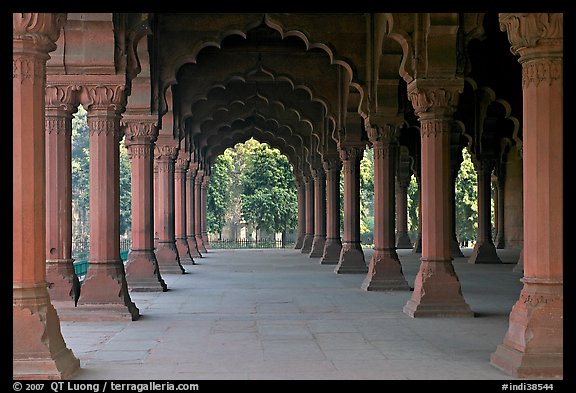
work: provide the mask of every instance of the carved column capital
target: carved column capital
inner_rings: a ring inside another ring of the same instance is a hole
[[[156,117],[152,116],[134,116],[124,115],[120,123],[125,127],[124,131],[126,148],[127,147],[138,144],[149,144],[155,141],[158,135],[158,130]]]
[[[432,118],[451,117],[457,107],[459,95],[463,90],[464,84],[462,79],[436,80],[415,79],[408,84],[408,96],[417,114],[421,120],[426,120]]]
[[[340,159],[343,163],[347,161],[352,162],[360,162],[363,156],[363,151],[364,151],[363,147],[357,146],[341,145],[339,148]]]
[[[168,160],[173,161],[177,158],[179,148],[177,146],[167,145],[156,145],[154,151],[154,156],[155,160]]]
[[[66,20],[66,13],[13,13],[13,40],[16,45],[23,46],[29,43],[33,46],[46,52],[47,53],[56,49],[55,43],[59,36],[62,27]]]
[[[476,171],[478,173],[482,172],[489,175],[493,170],[496,164],[496,160],[494,158],[486,157],[482,157],[478,158],[473,156],[472,159],[473,164]]]
[[[328,176],[331,174],[336,173],[340,173],[342,166],[340,159],[337,157],[331,157],[333,158],[326,159],[322,162],[324,170]]]
[[[187,178],[192,180],[196,177],[198,169],[199,166],[197,162],[190,160],[187,172]]]
[[[205,173],[203,169],[199,169],[197,172],[195,180],[195,184],[199,186],[201,185],[203,180],[204,174]]]
[[[563,36],[563,13],[500,13],[499,18],[500,30],[507,32],[509,42],[511,43],[511,53],[521,56],[520,62],[527,60],[536,54],[540,55],[557,56],[562,54]]]
[[[201,184],[202,189],[206,189],[208,186],[210,180],[210,176],[208,175],[203,175],[202,180],[202,186]]]
[[[124,83],[115,83],[111,84],[84,84],[81,96],[81,102],[88,112],[101,111],[115,112],[115,113],[119,114],[125,109],[126,98],[125,89],[126,87]]]
[[[50,82],[50,78],[48,75],[47,79],[47,83],[45,91],[45,107],[47,112],[54,111],[62,111],[70,115],[74,113],[79,103],[79,93],[82,87],[78,85],[58,84]]]
[[[180,149],[176,158],[175,163],[175,171],[178,172],[185,173],[188,169],[188,168],[190,161],[189,157],[189,153],[184,150],[185,149]]]

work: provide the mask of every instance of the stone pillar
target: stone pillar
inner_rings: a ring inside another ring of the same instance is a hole
[[[72,285],[79,287],[80,284],[74,270],[73,260],[71,256],[72,244],[72,193],[71,170],[71,126],[72,114],[77,108],[77,92],[79,88],[75,86],[61,86],[49,84],[46,89],[45,127],[46,131],[46,280],[48,284],[48,291],[52,302],[66,302],[70,304],[75,297]]]
[[[131,228],[132,242],[125,268],[128,285],[132,291],[167,291],[167,286],[161,276],[153,245],[153,224],[154,220],[153,203],[153,155],[154,143],[158,134],[156,123],[158,117],[150,116],[125,115],[122,121],[126,124],[125,133],[125,143],[131,164],[131,191],[132,195],[131,204],[132,224]]]
[[[297,236],[295,245],[294,249],[301,249],[304,241],[305,233],[305,218],[306,214],[305,195],[305,187],[302,180],[295,177],[295,182],[297,187],[298,219]]]
[[[451,262],[450,233],[450,136],[453,120],[453,113],[457,104],[459,92],[463,89],[462,80],[424,80],[416,79],[408,85],[409,97],[421,122],[421,184],[422,216],[421,220],[423,239],[421,264],[415,279],[414,290],[411,298],[404,307],[404,312],[413,317],[472,317],[473,314],[464,300],[458,278]]]
[[[66,14],[34,13],[13,13],[13,159],[12,165],[13,221],[12,233],[13,243],[13,318],[13,353],[13,379],[66,379],[71,377],[80,366],[80,362],[67,347],[61,334],[59,317],[51,303],[46,284],[46,206],[45,202],[46,182],[45,141],[45,98],[46,62],[49,58],[48,53],[56,49],[55,43]]]
[[[81,98],[81,102],[88,112],[87,121],[90,131],[90,219],[90,242],[89,267],[82,285],[81,295],[78,304],[82,306],[82,317],[90,320],[127,319],[138,320],[140,311],[130,299],[123,261],[120,257],[119,207],[119,154],[120,132],[120,114],[124,107],[124,76],[108,75],[101,79],[108,80],[106,84],[94,82],[87,84]]]
[[[339,158],[337,157],[322,161],[326,176],[326,227],[327,235],[323,254],[320,263],[334,265],[338,263],[342,247],[340,232],[340,174],[342,166]]]
[[[397,224],[398,230],[396,234],[396,249],[412,249],[413,246],[410,238],[408,232],[407,209],[407,193],[410,177],[399,173],[395,188],[396,194],[396,216],[398,221]]]
[[[325,174],[323,168],[318,168],[313,171],[314,181],[314,236],[311,251],[309,257],[312,258],[319,258],[323,256],[326,239],[326,183]]]
[[[477,241],[468,262],[473,264],[484,263],[502,263],[496,252],[496,249],[492,240],[491,225],[491,174],[495,164],[494,160],[488,159],[472,159],[477,173],[478,214],[478,222]]]
[[[361,247],[360,234],[360,164],[363,154],[363,146],[340,146],[340,157],[343,164],[344,174],[344,240],[338,264],[334,271],[337,273],[367,273],[368,269],[365,262],[364,254]]]
[[[505,180],[498,176],[496,183],[496,194],[494,200],[495,214],[495,218],[497,230],[497,234],[495,240],[495,247],[498,249],[505,249],[505,221],[504,210]]]
[[[175,211],[174,207],[175,200],[174,195],[175,191],[174,178],[175,162],[178,152],[177,142],[170,136],[160,135],[155,148],[154,164],[155,190],[157,206],[155,206],[156,215],[155,218],[155,225],[158,241],[156,252],[156,257],[162,274],[182,274],[186,271],[181,265],[175,239]]]
[[[195,194],[194,187],[196,175],[198,168],[198,163],[191,161],[186,175],[186,225],[187,239],[190,255],[192,258],[192,264],[195,264],[193,258],[202,258],[197,246],[195,232]]]
[[[524,271],[524,248],[522,247],[520,251],[519,257],[517,262],[513,269],[513,271],[519,273],[523,273]]]
[[[306,207],[305,211],[306,215],[305,220],[305,234],[302,247],[301,249],[301,253],[310,253],[312,248],[314,227],[314,183],[312,177],[304,177],[305,199],[305,203]]]
[[[207,251],[204,246],[204,242],[202,236],[202,190],[201,190],[204,173],[204,170],[198,170],[196,176],[194,185],[195,205],[195,235],[197,247],[200,253],[206,253]]]
[[[563,13],[525,13],[520,14],[500,14],[500,27],[507,30],[513,53],[519,54],[522,66],[523,92],[523,126],[524,246],[524,285],[519,299],[510,312],[509,327],[502,343],[491,356],[491,364],[516,377],[527,378],[563,378],[563,153]]]
[[[367,275],[361,287],[365,290],[374,291],[410,290],[410,288],[404,277],[399,259],[396,252],[394,231],[395,227],[395,166],[398,147],[398,130],[393,124],[386,124],[379,126],[367,124],[366,128],[374,149],[374,251],[369,264]]]
[[[190,154],[183,149],[180,149],[175,163],[174,181],[175,183],[175,236],[176,245],[181,264],[185,264],[192,265],[193,263],[188,244],[186,230],[186,174],[189,164],[189,158]]]
[[[203,245],[206,250],[203,252],[207,252],[210,247],[208,236],[207,211],[208,199],[207,197],[208,193],[208,189],[210,178],[210,176],[205,174],[203,177],[201,188],[202,204],[201,202],[202,214],[202,218],[201,222],[202,234]]]

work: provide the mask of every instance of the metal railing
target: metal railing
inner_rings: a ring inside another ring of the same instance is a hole
[[[74,264],[74,268],[77,276],[82,279],[87,272],[89,263],[88,264],[88,259],[90,247],[89,239],[80,239],[72,242],[72,258],[75,259]],[[120,238],[120,256],[123,261],[125,261],[129,252],[131,245],[131,239],[127,238]]]
[[[257,240],[259,241],[244,239],[239,239],[237,240],[212,240],[209,244],[210,248],[215,249],[246,249],[269,248],[289,248],[294,246],[294,242],[285,242],[283,245],[282,241],[272,240]]]

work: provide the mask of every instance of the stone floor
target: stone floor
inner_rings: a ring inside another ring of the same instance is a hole
[[[519,250],[497,250],[505,264],[493,265],[470,265],[465,258],[454,259],[454,266],[460,278],[465,299],[476,314],[476,318],[452,319],[412,319],[401,311],[412,292],[389,293],[364,291],[359,288],[365,275],[338,275],[333,272],[334,266],[325,266],[293,249],[277,250],[213,250],[195,266],[186,266],[188,274],[163,276],[171,290],[164,293],[131,293],[132,298],[142,313],[140,320],[132,322],[62,322],[62,332],[68,346],[81,361],[81,368],[74,379],[188,380],[257,379],[368,379],[507,380],[512,378],[489,364],[490,355],[502,341],[508,326],[508,315],[521,290],[520,274],[512,272]],[[419,256],[408,250],[398,250],[406,278],[412,286],[418,268]],[[465,256],[470,256],[471,249],[464,249]],[[367,261],[372,250],[366,250]]]

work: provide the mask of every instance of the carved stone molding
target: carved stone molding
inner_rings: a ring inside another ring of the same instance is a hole
[[[428,119],[424,121],[421,121],[421,125],[420,129],[421,137],[426,138],[431,136],[436,137],[434,136],[439,136],[443,134],[447,134],[451,132],[450,123],[443,119]]]
[[[71,135],[71,130],[72,130],[70,118],[67,118],[63,116],[53,116],[45,115],[45,129],[47,134],[52,134],[54,133],[58,135],[63,134]]]
[[[198,170],[198,163],[193,161],[190,161],[189,164],[186,176],[187,176],[187,178],[192,180],[192,182],[195,178]]]
[[[195,184],[199,186],[201,185],[203,180],[204,174],[204,170],[201,169],[197,171],[197,174],[195,180]]]
[[[47,58],[32,57],[27,54],[20,56],[13,56],[13,79],[19,80],[21,84],[32,82],[41,83],[43,82],[45,75],[44,65]]]
[[[341,160],[334,158],[333,159],[323,160],[322,164],[327,176],[335,174],[340,172],[342,168]]]
[[[35,46],[47,53],[56,49],[55,43],[59,36],[62,27],[66,20],[66,13],[13,13],[13,41],[30,42]]]
[[[563,72],[563,63],[561,58],[547,58],[545,59],[539,59],[524,63],[522,69],[522,84],[523,88],[528,87],[531,83],[535,83],[537,87],[541,82],[550,85],[554,82],[562,80]]]
[[[523,56],[527,49],[539,46],[562,49],[563,35],[563,13],[500,13],[499,18],[500,30],[507,32],[509,42],[511,43],[511,53],[518,55]]]
[[[103,110],[114,111],[120,114],[124,109],[126,101],[125,86],[124,84],[115,84],[105,85],[97,84],[95,85],[83,85],[83,93],[81,96],[81,103],[87,110],[89,112],[93,110]]]
[[[108,117],[88,116],[87,123],[90,130],[88,135],[101,135],[103,132],[105,136],[111,133],[119,133],[119,118],[114,116]]]
[[[150,120],[131,120],[123,119],[122,123],[125,127],[124,133],[126,146],[134,144],[141,144],[150,143],[155,141],[158,135],[158,129],[154,121]]]
[[[452,115],[456,109],[458,104],[459,95],[463,90],[464,84],[462,79],[438,80],[426,80],[414,79],[408,86],[408,96],[414,108],[417,115],[421,117],[427,113],[434,115],[438,114],[448,115]]]
[[[48,80],[45,92],[45,106],[47,110],[56,109],[62,110],[70,114],[74,112],[78,105],[79,101],[79,93],[81,90],[81,86],[77,85],[59,85],[51,84]]]
[[[205,174],[202,178],[202,188],[204,189],[208,187],[210,179],[210,176],[206,175]]]
[[[377,125],[370,125],[366,128],[368,136],[371,142],[375,144],[379,143],[384,144],[396,143],[398,139],[399,133],[399,129],[392,124],[384,124],[383,126]]]
[[[177,157],[179,148],[177,146],[163,145],[156,145],[155,148],[154,152],[154,156],[155,160],[169,160],[173,162],[176,158]]]
[[[175,161],[175,171],[183,173],[187,171],[189,164],[189,160],[184,157],[178,156]]]
[[[137,158],[150,158],[151,154],[152,146],[143,144],[136,145],[137,144],[127,145],[127,150],[128,156],[130,159]]]
[[[157,173],[174,173],[174,162],[173,160],[161,161],[154,160],[154,172]]]

